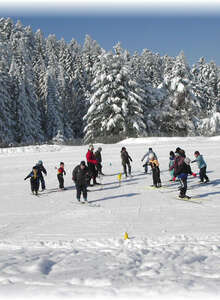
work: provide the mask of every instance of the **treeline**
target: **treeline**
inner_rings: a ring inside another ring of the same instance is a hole
[[[0,24],[0,146],[6,146],[11,144],[22,145],[50,142],[55,143],[104,142],[116,142],[126,137],[159,136],[215,135],[220,133],[220,76],[219,67],[213,62],[207,63],[204,58],[190,68],[182,51],[177,57],[162,56],[145,49],[140,54],[136,52],[132,55],[119,44],[115,45],[112,51],[107,51],[101,48],[97,42],[87,35],[82,46],[73,39],[68,43],[62,39],[57,40],[55,35],[49,35],[46,39],[40,30],[33,33],[30,27],[24,27],[19,21],[15,24],[9,19],[1,18]]]

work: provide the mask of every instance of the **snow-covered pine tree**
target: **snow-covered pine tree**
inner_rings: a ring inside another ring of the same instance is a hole
[[[92,84],[92,88],[93,94],[91,100],[91,105],[85,118],[87,124],[85,128],[85,142],[94,142],[106,140],[110,141],[119,140],[124,137],[133,136],[138,136],[144,132],[145,128],[143,120],[143,113],[140,102],[143,99],[136,93],[137,83],[131,80],[131,75],[130,70],[119,43],[115,47],[115,55],[112,52],[104,53],[100,56],[98,61],[95,66],[95,78]]]
[[[196,112],[199,113],[200,121],[197,125],[197,134],[208,135],[218,134],[220,131],[220,123],[219,100],[219,91],[220,81],[219,70],[214,62],[206,63],[205,59],[201,58],[197,64],[193,66],[191,72],[192,72],[195,84],[194,90],[194,94],[200,99],[201,107],[200,111]]]
[[[28,144],[29,143],[35,143],[43,140],[42,129],[41,131],[39,112],[38,110],[36,96],[34,92],[33,82],[32,61],[32,47],[30,47],[32,39],[32,35],[29,29],[25,30],[20,22],[17,22],[12,31],[10,39],[11,39],[11,47],[13,54],[12,60],[9,72],[14,84],[13,103],[13,111],[15,123],[15,132],[16,142]]]
[[[7,68],[4,60],[0,58],[0,111],[0,146],[6,146],[9,144],[14,142],[14,140],[13,129],[15,125],[14,123],[12,111],[12,99],[10,93],[10,91],[12,87],[12,83],[8,73],[8,69]]]
[[[161,116],[161,121],[166,127],[167,134],[172,135],[181,135],[194,134],[195,130],[195,124],[197,120],[195,117],[194,118],[198,102],[196,98],[192,93],[190,69],[186,61],[183,51],[176,57],[171,69],[170,64],[167,64],[168,68],[165,68],[165,73],[168,69],[168,72],[164,74],[164,84],[167,89],[169,93],[169,97],[164,103],[162,108],[163,112]]]

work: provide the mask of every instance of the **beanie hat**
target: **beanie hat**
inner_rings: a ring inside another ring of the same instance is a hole
[[[43,164],[42,160],[39,160],[37,164],[38,165],[43,165]]]
[[[85,161],[81,161],[80,165],[85,166],[86,166],[86,165]]]
[[[102,148],[100,147],[98,147],[98,151],[102,151]]]
[[[152,151],[152,148],[150,146],[149,151]]]

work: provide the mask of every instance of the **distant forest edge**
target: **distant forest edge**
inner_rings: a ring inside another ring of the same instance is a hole
[[[30,26],[24,27],[19,20],[15,25],[10,18],[0,18],[0,146],[4,147],[10,145],[25,145],[47,143],[57,143],[74,144],[94,142],[113,143],[128,137],[169,136],[208,136],[220,134],[220,68],[212,61],[208,63],[202,58],[190,68],[182,50],[177,57],[163,56],[144,49],[140,55],[137,51],[132,55],[118,43],[113,47],[112,51],[107,51],[99,46],[97,42],[87,35],[82,46],[73,38],[68,44],[64,39],[57,40],[55,35],[49,35],[46,39],[40,30],[33,33]]]

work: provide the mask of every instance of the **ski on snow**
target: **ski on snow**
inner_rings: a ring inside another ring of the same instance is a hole
[[[183,201],[188,202],[199,204],[202,204],[202,202],[199,198],[189,197],[190,198],[186,197],[182,198],[178,196],[176,196],[176,199],[179,200]]]

